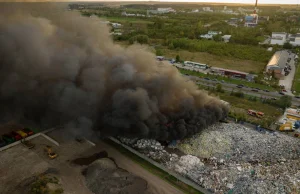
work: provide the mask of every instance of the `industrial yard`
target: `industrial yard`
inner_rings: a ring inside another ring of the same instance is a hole
[[[46,134],[46,137],[41,135],[33,138],[29,141],[36,146],[33,148],[29,149],[20,143],[7,149],[0,151],[0,171],[2,175],[0,177],[0,193],[29,194],[33,193],[34,185],[46,180],[58,180],[55,184],[51,182],[45,182],[43,189],[47,189],[54,192],[81,194],[104,193],[121,193],[127,191],[131,193],[150,193],[181,194],[182,192],[149,172],[129,159],[107,144],[100,141],[94,143],[84,139],[76,139],[69,136],[64,136],[65,132],[64,129],[56,129]],[[57,154],[57,157],[50,159],[44,149],[47,146],[51,146],[53,151]],[[105,182],[98,180],[105,180]]]

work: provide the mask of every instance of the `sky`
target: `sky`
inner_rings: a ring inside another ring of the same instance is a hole
[[[128,1],[133,1],[140,2],[138,1],[165,2],[199,2],[208,3],[212,2],[223,3],[236,3],[251,4],[255,4],[255,0],[101,0],[99,1],[106,2],[104,1],[109,2],[117,1],[115,2]],[[258,5],[261,4],[299,4],[300,2],[300,0],[258,0]],[[87,1],[87,2],[91,1],[96,2],[100,0],[0,0],[0,2],[8,2],[19,1],[23,2],[38,1],[36,2],[42,1],[49,2],[53,1],[57,2],[61,1],[68,2],[73,2],[78,1],[82,2]]]

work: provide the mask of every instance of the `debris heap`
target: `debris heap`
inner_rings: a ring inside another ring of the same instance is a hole
[[[179,157],[175,154],[168,153],[157,141],[141,139],[129,145],[153,159],[160,162],[168,168],[192,180],[201,186],[215,193],[256,193],[261,194],[300,193],[300,140],[284,134],[273,132],[266,132],[262,133],[253,129],[250,129],[238,124],[228,123],[220,123],[205,129],[202,133],[181,142],[177,147],[187,155]]]

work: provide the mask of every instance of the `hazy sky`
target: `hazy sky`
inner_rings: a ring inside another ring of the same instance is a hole
[[[102,2],[108,1],[112,2],[111,1],[134,1],[138,2],[139,1],[143,1],[162,2],[211,2],[230,3],[237,3],[254,4],[255,2],[255,0],[102,0]],[[299,4],[300,2],[300,0],[258,0],[258,4]],[[0,0],[0,2],[10,2],[19,1],[23,2],[38,1],[36,2],[43,1],[49,2],[54,1],[52,2],[66,1],[70,2],[79,1],[83,2],[86,1],[93,1],[93,2],[98,1],[100,0]]]

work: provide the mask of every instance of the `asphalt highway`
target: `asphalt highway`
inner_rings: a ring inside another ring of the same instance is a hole
[[[278,99],[283,95],[276,92],[269,91],[269,92],[262,90],[253,91],[254,88],[246,87],[246,86],[239,88],[238,88],[236,84],[233,84],[224,82],[224,83],[219,81],[209,80],[195,76],[189,76],[185,75],[185,77],[186,77],[198,84],[205,86],[209,86],[212,87],[218,85],[216,84],[221,84],[223,89],[227,91],[232,91],[234,88],[234,91],[241,91],[246,94],[258,97],[269,98],[269,99],[274,98]],[[300,99],[293,97],[295,96],[290,96],[292,97],[292,104],[298,106],[300,105]],[[288,95],[286,92],[284,95]]]

